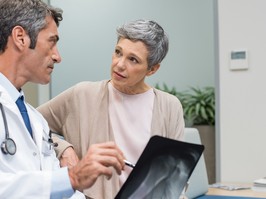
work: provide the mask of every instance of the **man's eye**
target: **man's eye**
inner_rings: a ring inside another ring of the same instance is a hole
[[[51,46],[55,46],[57,44],[57,40],[53,39],[51,39],[50,42]]]

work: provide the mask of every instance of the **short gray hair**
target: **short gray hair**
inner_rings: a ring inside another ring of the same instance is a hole
[[[4,52],[6,47],[8,38],[11,34],[12,30],[15,26],[20,26],[24,28],[27,32],[29,36],[31,41],[30,48],[33,49],[36,47],[37,37],[40,31],[46,27],[46,16],[51,16],[54,20],[57,26],[59,26],[59,22],[62,21],[62,10],[58,8],[54,8],[46,4],[40,0],[0,0],[0,52]]]
[[[162,62],[168,51],[169,45],[168,37],[164,30],[159,24],[154,21],[150,20],[139,19],[139,20],[132,21],[125,24],[117,28],[117,32],[118,40],[119,42],[120,38],[125,38],[134,41],[142,41],[146,46],[148,50],[148,69],[151,69],[151,67]]]

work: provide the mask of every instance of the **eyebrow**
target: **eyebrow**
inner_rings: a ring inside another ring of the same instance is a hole
[[[136,54],[134,53],[133,53],[128,54],[132,57],[133,57],[139,61],[140,63],[143,62],[143,59]]]
[[[142,59],[138,56],[138,55],[133,52],[129,52],[131,53],[128,55],[135,57],[140,60]],[[123,48],[118,45],[116,45],[115,49],[117,49],[121,51],[123,51]]]

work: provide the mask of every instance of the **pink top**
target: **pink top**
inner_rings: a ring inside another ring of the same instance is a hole
[[[140,156],[148,141],[151,135],[151,124],[153,107],[154,99],[154,93],[152,88],[145,92],[140,94],[130,95],[122,93],[112,86],[112,85],[109,81],[108,85],[109,93],[109,112],[111,125],[114,133],[115,141],[124,154],[127,160],[135,164]],[[127,166],[120,176],[120,182],[121,186],[124,183],[132,169]]]

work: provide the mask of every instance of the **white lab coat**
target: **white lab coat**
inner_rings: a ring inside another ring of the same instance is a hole
[[[51,146],[48,141],[49,135],[49,128],[46,121],[39,112],[29,105],[26,104],[31,123],[34,139],[31,138],[26,127],[19,111],[14,101],[10,97],[3,87],[0,84],[0,102],[2,103],[6,116],[9,132],[9,137],[15,141],[17,149],[16,154],[12,155],[6,155],[0,151],[0,198],[17,199],[17,198],[28,199],[46,199],[50,198],[51,184],[52,170],[59,169],[59,162],[52,147]],[[5,129],[1,112],[0,113],[0,145],[5,139]]]

